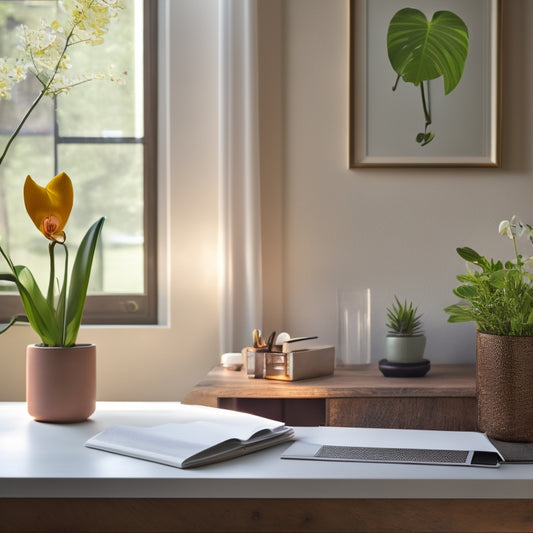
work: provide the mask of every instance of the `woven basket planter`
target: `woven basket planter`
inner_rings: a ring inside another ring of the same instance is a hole
[[[492,438],[516,442],[533,442],[533,337],[519,337],[494,335],[477,332],[476,371],[478,429]]]

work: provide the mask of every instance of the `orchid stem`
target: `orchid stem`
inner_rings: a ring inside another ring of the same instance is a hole
[[[55,264],[54,249],[56,242],[54,241],[49,244],[50,269],[49,282],[48,286],[47,299],[49,305],[53,307],[54,301],[54,295],[55,273]]]
[[[26,121],[29,117],[44,95],[46,90],[47,89],[43,89],[38,96],[34,101],[18,126],[12,134],[9,139],[0,158],[0,165],[1,165],[6,156],[9,149],[11,145],[22,128]]]
[[[53,73],[48,82],[43,88],[30,107],[19,124],[10,137],[0,158],[0,166],[1,166],[13,142],[29,117],[42,98],[49,90],[59,70],[60,65],[67,50],[71,43],[70,42],[77,24],[72,27],[72,28],[66,40],[65,44],[54,69]],[[36,78],[41,81],[37,74]]]

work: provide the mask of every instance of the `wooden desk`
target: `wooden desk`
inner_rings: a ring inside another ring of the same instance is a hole
[[[105,403],[98,403],[96,412],[88,422],[67,425],[39,423],[30,420],[24,403],[0,403],[0,532],[17,533],[63,531],[71,533],[108,532],[192,533],[267,532],[282,531],[286,533],[405,532],[516,532],[533,531],[533,465],[504,465],[496,469],[467,467],[284,460],[280,458],[288,443],[218,464],[185,470],[86,448],[82,445],[88,438],[113,424],[154,425],[173,421],[173,403]],[[317,428],[296,427],[296,438],[312,438]]]
[[[476,430],[475,369],[473,365],[434,365],[424,378],[385,378],[375,365],[360,369],[335,369],[335,375],[293,382],[281,382],[270,380],[248,378],[244,371],[236,372],[217,366],[184,398],[183,403],[207,405],[248,412],[284,421],[289,425],[312,426],[317,425],[456,430]]]

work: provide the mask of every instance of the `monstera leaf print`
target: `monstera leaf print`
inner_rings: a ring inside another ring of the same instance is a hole
[[[434,138],[434,134],[426,130],[431,123],[431,114],[426,95],[428,81],[443,77],[445,95],[449,94],[460,82],[468,53],[469,39],[468,28],[461,18],[449,11],[436,11],[430,22],[421,11],[411,8],[406,8],[397,12],[390,21],[387,36],[387,47],[389,60],[397,76],[393,89],[395,90],[400,79],[420,88],[426,123],[424,132],[417,135],[417,141],[423,146]]]

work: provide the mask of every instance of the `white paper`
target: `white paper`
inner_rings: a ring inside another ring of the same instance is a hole
[[[318,428],[312,440],[305,439],[306,441],[321,444],[344,446],[350,446],[396,448],[432,449],[447,450],[465,450],[488,451],[498,453],[485,434],[478,432],[399,429],[367,428],[324,427]]]

